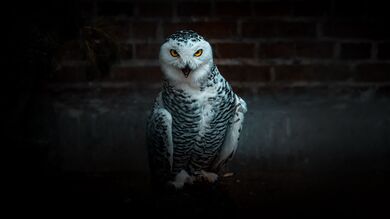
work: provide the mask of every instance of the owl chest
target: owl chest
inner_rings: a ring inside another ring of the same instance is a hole
[[[211,93],[212,94],[194,95],[187,95],[185,99],[177,99],[173,102],[176,102],[177,110],[172,114],[173,122],[175,123],[175,127],[180,130],[185,131],[186,134],[190,134],[194,136],[203,136],[211,129],[212,129],[215,116],[218,110],[218,106],[219,98]]]
[[[217,105],[210,100],[201,100],[191,99],[185,103],[181,103],[180,109],[174,114],[173,119],[181,120],[179,125],[183,126],[190,125],[194,131],[197,129],[201,129],[205,127],[209,126],[212,121],[215,114],[216,108],[217,110]]]

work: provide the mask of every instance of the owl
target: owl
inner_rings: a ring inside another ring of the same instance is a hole
[[[220,73],[213,60],[213,55],[211,46],[202,36],[191,30],[181,30],[170,35],[160,47],[159,59],[164,78],[161,91],[156,98],[147,123],[147,131],[146,135],[147,141],[149,165],[151,173],[151,177],[153,185],[171,185],[178,189],[182,188],[186,184],[191,184],[195,182],[212,183],[217,181],[220,170],[235,154],[238,144],[240,134],[247,109],[245,101],[233,92],[232,88]]]

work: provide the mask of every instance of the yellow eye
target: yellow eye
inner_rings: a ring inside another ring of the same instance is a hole
[[[194,56],[197,57],[201,56],[203,52],[203,51],[204,50],[200,49],[194,53]]]
[[[172,49],[170,51],[171,56],[176,57],[180,56],[179,55],[177,51]]]

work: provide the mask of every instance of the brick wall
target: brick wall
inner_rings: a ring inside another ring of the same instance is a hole
[[[116,82],[111,84],[135,83],[156,84],[162,79],[157,60],[159,46],[166,36],[179,29],[193,29],[209,39],[214,48],[216,62],[224,76],[237,87],[261,88],[266,87],[331,87],[335,86],[348,87],[386,87],[390,85],[390,17],[383,2],[377,1],[357,1],[351,2],[331,0],[325,1],[277,1],[273,0],[253,1],[248,0],[234,1],[219,0],[207,1],[178,0],[174,1],[141,1],[107,0],[103,1],[83,0],[77,6],[86,25],[80,27],[80,36],[64,43],[59,50],[59,65],[52,77],[53,81],[62,83],[85,82]],[[96,52],[92,61],[89,52]],[[86,27],[92,27],[90,32]]]

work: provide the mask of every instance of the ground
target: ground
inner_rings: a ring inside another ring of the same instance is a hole
[[[25,144],[21,149],[25,152],[20,158],[15,186],[15,202],[34,207],[35,211],[59,208],[68,210],[91,207],[95,213],[103,209],[117,208],[130,215],[136,211],[146,214],[175,215],[181,217],[185,214],[191,215],[240,216],[255,213],[261,216],[298,216],[327,215],[348,216],[365,214],[371,216],[386,213],[386,200],[389,194],[388,184],[390,152],[390,103],[388,95],[380,95],[370,90],[359,92],[336,93],[319,91],[280,93],[241,94],[248,104],[248,110],[237,154],[223,173],[229,173],[215,184],[206,186],[187,186],[182,190],[162,194],[153,191],[150,185],[144,137],[144,130],[146,118],[156,92],[143,93],[131,92],[106,93],[92,92],[60,92],[43,96],[31,109],[27,118]]]

